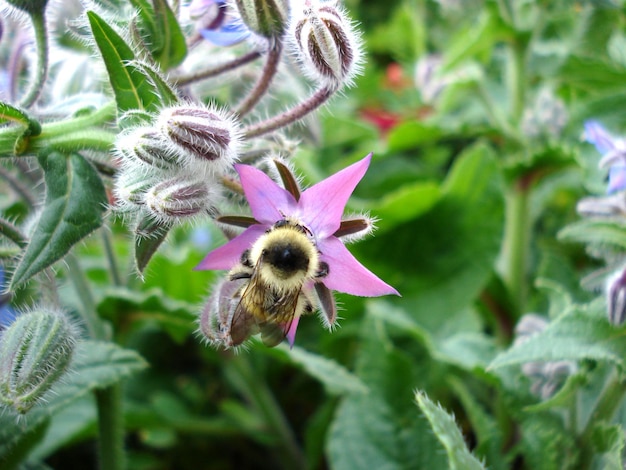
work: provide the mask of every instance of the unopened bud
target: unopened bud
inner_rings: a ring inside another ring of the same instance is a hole
[[[241,18],[249,30],[266,38],[281,37],[286,28],[287,22],[289,16],[289,0],[236,0],[236,4]]]
[[[62,313],[43,309],[37,309],[19,316],[0,336],[0,403],[10,406],[22,414],[30,410],[59,379],[68,369],[76,343],[74,327]]]
[[[515,342],[518,343],[524,342],[532,336],[544,330],[548,326],[548,321],[543,317],[534,313],[530,313],[522,316],[517,324],[515,328]]]
[[[607,307],[608,318],[610,323],[616,326],[621,326],[624,322],[626,318],[626,270],[620,270],[608,279],[606,287]]]
[[[199,331],[208,341],[212,345],[217,347],[228,348],[233,347],[233,341],[231,335],[232,322],[235,311],[240,299],[239,293],[247,281],[245,279],[233,280],[221,280],[215,287],[212,294],[207,302],[202,309],[199,320]]]
[[[290,35],[301,61],[305,73],[315,80],[321,80],[335,86],[345,84],[349,86],[356,74],[360,71],[361,41],[354,29],[351,22],[342,9],[330,2],[311,1],[307,0],[301,8],[296,9],[292,23],[292,30]]]
[[[136,210],[140,207],[145,205],[145,196],[148,191],[157,184],[157,180],[139,171],[123,171],[116,180],[114,189],[115,201],[115,209],[123,212]]]
[[[168,143],[159,132],[150,127],[141,127],[133,130],[122,135],[116,144],[121,156],[127,163],[132,164],[137,162],[141,162],[146,165],[164,170],[170,170],[180,166],[179,162],[179,158]]]
[[[189,177],[185,176],[181,176],[161,182],[151,188],[145,195],[145,203],[148,210],[159,220],[170,221],[173,219],[186,218],[205,213],[210,213],[214,211],[214,207],[212,204],[216,196],[209,188],[208,184],[204,181],[190,181]]]
[[[239,137],[237,127],[233,121],[225,116],[224,113],[214,108],[209,108],[193,105],[187,105],[164,109],[159,116],[157,126],[162,134],[180,154],[186,166],[204,167],[222,174],[236,159],[239,146]]]

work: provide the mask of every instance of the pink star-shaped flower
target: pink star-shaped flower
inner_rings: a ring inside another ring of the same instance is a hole
[[[286,189],[282,188],[263,172],[251,166],[240,164],[235,166],[254,219],[249,219],[241,224],[247,227],[245,231],[224,245],[210,252],[196,268],[202,270],[230,270],[239,263],[243,252],[251,248],[256,241],[279,221],[286,219],[294,220],[309,230],[320,255],[320,260],[328,265],[328,274],[315,283],[324,285],[323,290],[328,289],[328,295],[332,300],[331,289],[353,295],[370,297],[391,294],[399,295],[397,291],[366,268],[347,250],[342,240],[352,240],[370,232],[372,228],[372,221],[364,217],[346,220],[342,218],[347,201],[368,168],[371,159],[370,155],[309,188],[301,193],[292,175],[287,171]],[[332,306],[320,306],[326,317],[326,326],[332,326],[336,315],[333,299]],[[293,344],[298,320],[296,317],[287,334],[288,341]]]

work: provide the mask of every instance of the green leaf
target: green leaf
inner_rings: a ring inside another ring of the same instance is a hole
[[[161,288],[153,288],[144,292],[137,292],[123,287],[107,289],[104,297],[97,307],[98,314],[103,318],[110,319],[116,324],[120,321],[125,322],[129,321],[138,327],[144,322],[152,322],[157,324],[161,327],[176,341],[181,343],[188,337],[195,327],[195,321],[197,317],[197,306],[184,302],[174,300],[165,295]]]
[[[449,334],[465,330],[466,324],[460,318],[470,318],[463,312],[468,310],[488,281],[500,250],[504,213],[502,184],[494,152],[488,147],[480,144],[471,147],[460,155],[443,185],[438,199],[427,211],[355,246],[353,250],[360,261],[402,294],[406,310],[426,331],[437,332],[447,327]]]
[[[146,0],[131,0],[138,13],[138,32],[141,36],[141,40],[149,50],[152,57],[160,66],[163,71],[180,64],[186,56],[187,52],[186,41],[176,17],[169,6],[166,0],[154,0],[150,3]]]
[[[143,273],[149,262],[160,246],[165,240],[171,227],[160,223],[149,216],[146,216],[139,221],[135,233],[135,249],[134,256],[136,268],[139,274]]]
[[[44,206],[29,243],[12,277],[11,290],[20,285],[67,254],[74,245],[102,225],[102,215],[106,208],[107,199],[103,184],[97,172],[88,161],[78,154],[64,155],[55,152],[38,158],[44,173],[47,192]]]
[[[597,451],[602,454],[603,466],[603,470],[624,470],[624,456],[625,440],[624,431],[621,425],[617,424],[613,425],[609,425],[604,423],[595,427],[592,436],[592,440]]]
[[[428,211],[439,199],[441,192],[439,185],[433,182],[415,182],[417,183],[403,185],[395,191],[387,194],[380,200],[378,204],[372,204],[369,206],[373,214],[378,218],[384,222],[377,232],[377,236],[387,230],[393,230],[393,227],[403,222],[411,220]]]
[[[163,106],[169,106],[174,104],[180,100],[173,88],[170,86],[162,75],[150,65],[139,61],[135,61],[130,64],[135,66],[141,73],[148,77],[153,85],[157,90]]]
[[[103,58],[115,96],[119,114],[135,109],[150,111],[154,111],[160,107],[160,101],[158,91],[150,79],[130,63],[136,58],[130,47],[115,30],[93,11],[88,11],[87,14],[94,38]]]
[[[573,241],[586,244],[597,244],[616,247],[622,249],[626,249],[626,224],[621,220],[611,220],[587,218],[569,225],[559,232],[558,237],[560,240]]]
[[[468,449],[461,433],[453,417],[444,410],[430,400],[424,392],[418,391],[416,394],[416,401],[421,410],[427,418],[435,434],[445,448],[449,463],[448,468],[451,470],[476,470],[485,469],[484,465],[474,457]]]
[[[320,381],[323,385],[327,393],[334,395],[340,395],[348,393],[367,393],[367,387],[360,379],[338,363],[332,360],[305,350],[296,346],[290,348],[284,343],[273,349],[263,349],[274,353],[278,352],[283,356],[282,358],[301,368],[311,376]]]
[[[82,341],[78,345],[70,368],[71,372],[63,381],[52,388],[44,402],[37,405],[27,414],[25,421],[18,421],[15,416],[7,412],[0,413],[0,461],[11,452],[13,447],[17,445],[42,423],[51,416],[66,406],[95,389],[107,387],[146,367],[145,361],[134,351],[125,349],[111,343],[92,341]]]
[[[376,334],[382,331],[379,319],[366,318],[363,328],[362,346],[358,354],[357,373],[369,389],[368,393],[350,395],[344,398],[338,408],[327,438],[327,452],[331,468],[336,470],[383,469],[389,470],[412,469],[437,469],[446,468],[446,460],[441,446],[413,403],[414,390],[416,386],[426,386],[429,376],[436,368],[426,354],[411,355],[393,346]]]
[[[27,112],[8,103],[0,101],[0,122],[6,121],[10,121],[18,123],[26,127],[27,129],[27,135],[35,136],[41,134],[41,124],[33,118],[29,116]]]
[[[162,47],[155,54],[155,58],[159,63],[162,70],[167,70],[180,64],[185,58],[187,54],[187,50],[186,41],[176,17],[170,7],[166,0],[153,0],[157,30],[160,34]]]
[[[564,314],[552,322],[541,332],[531,337],[526,341],[513,346],[496,357],[489,367],[494,368],[536,361],[548,361],[593,359],[600,361],[609,361],[624,369],[624,361],[626,357],[626,326],[617,328],[609,324],[601,302],[597,302],[586,308],[577,307],[572,311]]]
[[[390,152],[397,152],[405,150],[411,150],[421,146],[437,142],[442,136],[442,131],[438,126],[430,125],[417,121],[409,121],[398,125],[391,130],[388,136],[388,144]]]

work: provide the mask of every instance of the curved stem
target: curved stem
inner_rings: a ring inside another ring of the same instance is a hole
[[[10,240],[15,244],[21,248],[25,248],[28,243],[28,238],[14,225],[6,219],[0,217],[0,233]]]
[[[263,121],[251,125],[245,128],[243,132],[244,139],[248,139],[262,135],[273,131],[296,122],[301,119],[306,115],[319,107],[327,101],[337,90],[336,86],[319,88],[310,98],[291,109],[283,113]]]
[[[115,118],[116,109],[114,103],[109,103],[90,114],[62,121],[43,125],[41,133],[36,136],[24,137],[24,128],[16,126],[10,126],[0,130],[0,157],[19,155],[51,147],[61,151],[75,151],[87,148],[104,151],[108,151],[112,145],[116,137],[115,133],[100,129],[102,125],[111,121]]]
[[[0,165],[0,178],[4,179],[8,184],[22,199],[31,209],[36,205],[36,200],[30,189],[4,167]]]
[[[24,108],[28,108],[36,102],[40,95],[48,73],[48,59],[49,49],[47,35],[47,30],[44,11],[30,14],[30,16],[35,35],[37,54],[37,58],[34,81],[32,82],[28,91],[21,101],[20,106]]]
[[[252,109],[260,100],[267,91],[273,78],[276,74],[282,51],[282,42],[277,39],[271,46],[267,56],[266,62],[260,77],[255,86],[244,100],[236,107],[234,112],[240,117],[252,110]]]
[[[176,86],[184,86],[208,78],[210,78],[235,69],[255,60],[261,56],[261,51],[252,51],[244,55],[236,58],[226,63],[197,73],[192,75],[175,79]]]

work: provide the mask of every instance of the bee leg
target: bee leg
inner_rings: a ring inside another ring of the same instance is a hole
[[[250,258],[250,250],[248,249],[242,253],[240,260],[241,264],[245,266],[245,267],[252,268],[253,266],[252,262]]]
[[[230,274],[229,279],[230,281],[234,281],[242,279],[250,279],[252,275],[251,273],[242,271],[241,271]]]
[[[328,263],[322,261],[322,262],[319,263],[318,270],[315,275],[316,278],[321,278],[327,276],[329,272],[329,267]]]

